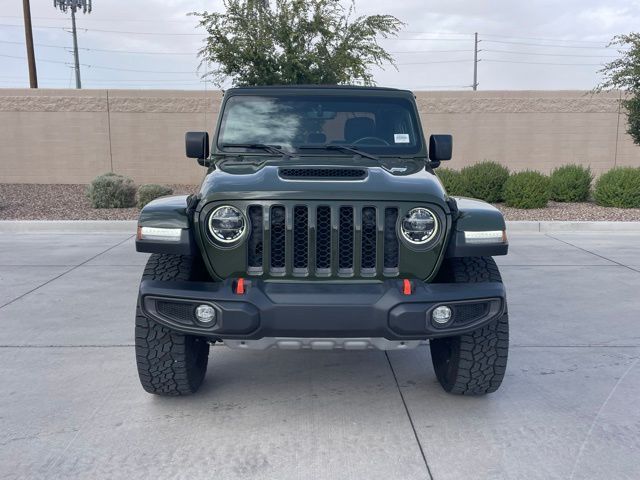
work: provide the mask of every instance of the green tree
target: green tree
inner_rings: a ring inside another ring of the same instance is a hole
[[[355,16],[355,3],[345,7],[337,0],[275,0],[271,5],[266,0],[224,0],[225,11],[221,13],[195,12],[208,35],[205,45],[199,52],[202,62],[211,62],[215,68],[205,74],[219,87],[225,79],[231,79],[234,86],[286,84],[340,84],[359,83],[370,85],[374,83],[370,69],[373,65],[382,67],[387,62],[395,66],[392,56],[378,44],[377,39],[395,36],[404,24],[392,15]]]
[[[620,57],[606,64],[599,73],[603,73],[603,81],[596,87],[595,91],[622,89],[628,92],[628,96],[622,100],[622,105],[625,109],[628,117],[627,131],[636,144],[640,145],[640,33],[631,33],[626,35],[616,35],[610,43],[610,46],[618,46]]]

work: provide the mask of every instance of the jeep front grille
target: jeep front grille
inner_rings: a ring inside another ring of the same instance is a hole
[[[251,228],[248,244],[248,265],[249,269],[254,269],[261,270],[263,262],[263,209],[261,206],[253,205],[248,210]]]
[[[386,207],[346,205],[329,206],[320,204],[314,205],[279,204],[263,205],[250,205],[247,211],[251,224],[247,246],[248,271],[249,275],[332,277],[372,277],[379,275],[394,276],[398,274],[399,260],[399,244],[396,232],[398,207]]]
[[[270,222],[271,264],[271,268],[274,273],[285,273],[286,257],[286,237],[285,214],[285,208],[282,206],[275,206],[271,209]]]

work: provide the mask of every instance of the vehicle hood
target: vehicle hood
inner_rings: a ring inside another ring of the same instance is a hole
[[[269,161],[224,161],[216,163],[216,168],[211,169],[201,188],[201,204],[215,201],[240,199],[247,200],[269,199],[298,200],[393,201],[422,202],[436,204],[448,211],[445,200],[446,194],[441,184],[433,172],[425,168],[424,161],[417,159],[386,159],[379,161],[360,158],[351,159],[316,159]],[[285,175],[284,169],[319,169],[357,169],[363,171],[362,178],[341,178],[330,175],[322,178],[313,177],[298,177],[294,178]]]

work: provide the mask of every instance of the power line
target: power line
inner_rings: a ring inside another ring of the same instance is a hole
[[[467,36],[472,36],[474,35],[470,33],[460,32],[438,32],[416,31],[412,31],[404,30],[404,33],[418,34],[431,35],[446,35]]]
[[[131,69],[125,68],[104,66],[98,65],[83,64],[83,66],[86,66],[87,68],[91,68],[107,70],[121,71],[141,73],[171,74],[197,74],[196,71],[163,71],[147,70]]]
[[[569,39],[558,37],[553,38],[549,37],[535,37],[499,34],[483,33],[479,33],[479,36],[484,37],[492,37],[512,39],[529,40],[557,42],[582,43],[586,43],[602,45],[604,41],[574,39]],[[474,33],[450,32],[432,32],[410,31],[405,30],[403,33],[435,35],[455,35],[460,36],[473,37]]]
[[[194,80],[176,79],[178,80],[165,79],[161,80],[157,79],[132,79],[134,78],[126,79],[112,79],[96,78],[86,77],[86,81],[94,84],[99,83],[111,84],[112,83],[128,83],[132,84],[136,83],[175,84],[196,84],[213,83],[212,81],[206,80]],[[22,81],[22,82],[26,81],[24,77],[20,76],[6,76],[0,75],[0,83],[4,82],[5,83],[16,81],[17,82]],[[41,77],[40,80],[44,80],[50,82],[67,82],[69,78],[63,77]]]
[[[473,52],[473,49],[457,49],[453,50],[425,50],[403,51],[390,51],[387,53],[394,54],[413,54],[436,53],[448,53],[469,52]]]
[[[100,52],[130,54],[161,55],[191,56],[197,54],[197,51],[187,52],[173,52],[151,51],[138,51],[124,50],[84,47],[79,49],[79,50]],[[473,49],[447,49],[443,50],[425,50],[403,51],[389,51],[390,54],[408,54],[441,53],[454,53],[473,52]],[[71,48],[67,46],[46,44],[37,43],[34,45],[45,48],[54,48],[68,50]],[[9,41],[5,40],[0,40],[0,43],[22,45],[22,42]]]
[[[163,36],[167,35],[174,36],[199,36],[201,37],[205,35],[204,33],[191,33],[169,32],[150,32],[128,31],[110,30],[90,28],[81,29],[81,30],[94,32],[107,33],[127,34],[134,35],[152,35]]]
[[[558,37],[536,37],[512,35],[487,33],[481,33],[481,37],[490,37],[541,41],[597,44],[601,45],[603,41],[575,39],[570,39]],[[152,20],[130,19],[104,18],[87,18],[82,22],[97,22],[120,23],[169,23],[186,25],[188,23],[186,18],[183,20],[168,20],[158,19]],[[457,36],[462,37],[472,37],[474,33],[456,32],[436,32],[420,31],[404,30],[403,33],[421,35]],[[44,16],[31,17],[38,20],[44,20],[65,22],[66,20],[60,17],[44,17]],[[0,15],[0,18],[21,19],[23,18],[20,16]],[[49,26],[46,28],[60,28],[62,27]]]
[[[521,55],[540,56],[561,57],[584,58],[617,58],[617,55],[592,55],[570,54],[556,54],[550,53],[528,52],[517,51],[503,50],[483,49],[482,52],[492,52],[497,53],[516,54]]]
[[[47,28],[54,29],[63,29],[66,27],[56,26],[33,26],[34,29],[43,29]],[[22,28],[23,26],[24,25],[8,24],[0,24],[0,26],[11,27],[17,27]]]
[[[398,66],[417,65],[440,64],[455,63],[467,63],[472,61],[469,59],[465,59],[463,60],[453,60],[433,61],[421,62],[403,63],[399,63],[397,64]]]
[[[560,42],[583,43],[593,43],[601,45],[604,43],[602,41],[586,40],[574,40],[559,38],[549,38],[520,36],[516,36],[500,34],[493,34],[481,33],[480,35],[483,37],[492,37],[505,38],[527,40],[543,41]]]
[[[125,50],[107,49],[93,48],[83,47],[78,50],[101,52],[115,53],[132,54],[162,55],[175,55],[184,56],[197,54],[197,51],[189,52],[169,52],[147,51],[133,51]],[[36,43],[35,45],[40,47],[47,48],[55,48],[59,49],[70,50],[70,47],[66,46]],[[0,43],[13,44],[17,44],[22,45],[22,42],[8,41],[4,40],[0,40]]]
[[[150,32],[130,31],[112,30],[89,28],[78,28],[78,31],[91,32],[123,34],[136,35],[147,35],[170,36],[199,36],[201,37],[205,35],[204,33],[192,33],[170,32]],[[55,29],[64,30],[67,28],[63,26],[33,26],[34,29]],[[11,27],[18,27],[22,28],[22,25],[8,24],[0,24],[0,26]]]
[[[598,64],[576,63],[564,63],[542,62],[531,62],[511,60],[484,59],[482,59],[482,62],[501,63],[521,64],[536,65],[546,65],[569,66],[605,66],[602,64]]]
[[[470,40],[467,38],[449,38],[451,39],[445,38],[414,38],[394,37],[389,37],[384,40],[388,40],[413,41],[462,41],[467,42]]]
[[[176,23],[185,24],[184,20],[164,20],[160,19],[152,20],[124,19],[108,18],[88,18],[83,21],[96,22],[109,22],[120,23],[124,22],[135,23]],[[67,21],[61,17],[35,17],[34,15],[33,19],[44,20],[63,21],[61,22]],[[22,16],[10,16],[0,15],[0,18],[22,19]]]
[[[81,28],[80,30],[87,32],[113,33],[134,35],[185,36],[203,36],[205,33],[165,32],[153,32],[116,30],[89,28]],[[445,38],[441,35],[451,36],[454,35],[466,37],[473,37],[472,33],[446,33],[405,31],[405,33],[436,35],[440,36],[435,38],[418,38],[390,37],[386,40],[421,41],[467,41],[469,38]],[[569,40],[558,38],[523,37],[494,34],[481,34],[482,37],[493,37],[506,38],[527,39],[545,41],[562,42],[603,44],[597,41],[575,40]],[[573,45],[541,44],[534,43],[492,40],[481,40],[484,42],[526,45],[548,47],[571,48],[604,49],[608,46],[598,47],[581,46]],[[32,27],[39,29],[64,29],[67,27],[61,26],[39,26]],[[13,27],[22,27],[22,25],[10,24],[0,24],[0,26]]]
[[[197,55],[197,51],[189,52],[168,52],[146,51],[134,51],[116,50],[110,49],[88,48],[83,49],[88,51],[103,52],[111,53],[134,54],[154,55],[189,56],[193,56]]]
[[[603,47],[577,46],[564,45],[552,44],[546,44],[523,42],[508,41],[488,40],[484,40],[483,38],[482,43],[495,43],[499,44],[520,45],[535,46],[542,47],[557,48],[580,49],[601,50],[606,49],[610,48],[605,46]]]
[[[63,61],[59,61],[43,59],[38,59],[39,62],[52,63],[70,65],[70,63],[68,62]],[[26,60],[26,57],[20,56],[8,55],[4,54],[0,54],[0,57],[11,58],[15,59]]]
[[[83,62],[82,66],[89,68],[101,69],[119,71],[123,71],[141,73],[171,74],[197,74],[197,71],[166,71],[146,70],[132,69],[117,67],[113,67],[98,65],[84,64]],[[44,59],[37,59],[41,62],[54,63],[60,64],[71,65],[69,62]],[[0,57],[12,58],[16,59],[25,60],[25,57],[19,56],[0,54]]]

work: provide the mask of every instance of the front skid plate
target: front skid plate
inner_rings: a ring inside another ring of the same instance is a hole
[[[332,350],[336,349],[353,350],[365,350],[369,349],[388,350],[405,350],[428,344],[428,341],[420,340],[395,341],[384,338],[301,338],[279,337],[266,337],[255,340],[236,340],[226,339],[223,341],[224,345],[234,349],[263,350],[274,348],[286,350],[313,349],[311,350]]]

